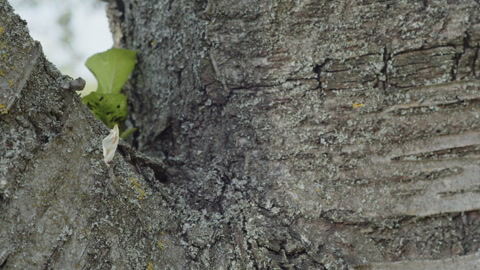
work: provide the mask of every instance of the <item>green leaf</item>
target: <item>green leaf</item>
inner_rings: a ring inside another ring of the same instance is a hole
[[[127,104],[127,97],[123,94],[104,94],[96,92],[93,92],[88,95],[82,98],[82,102],[93,112],[96,117],[104,123],[105,123],[111,130],[116,123],[120,125],[124,122],[127,116],[128,111]]]
[[[137,128],[132,128],[128,129],[124,131],[120,134],[120,137],[123,139],[125,139],[139,129]]]
[[[102,53],[98,53],[90,57],[85,64],[90,71],[94,74],[98,82],[97,92],[105,94],[118,94],[126,82],[135,65],[137,52],[131,50],[115,48],[113,48]]]

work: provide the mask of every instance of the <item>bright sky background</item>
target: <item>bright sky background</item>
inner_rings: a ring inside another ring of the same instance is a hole
[[[36,40],[40,41],[47,58],[54,64],[64,73],[74,78],[81,77],[87,81],[87,86],[92,90],[96,89],[96,80],[84,64],[87,58],[96,53],[105,51],[112,47],[113,43],[112,36],[109,30],[108,21],[105,10],[106,3],[98,0],[8,0],[15,10],[27,23],[31,36]],[[62,17],[65,24],[61,25]]]

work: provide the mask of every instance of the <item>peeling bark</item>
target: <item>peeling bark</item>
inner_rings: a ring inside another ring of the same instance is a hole
[[[20,67],[0,78],[2,89],[1,104],[9,104],[8,113],[0,115],[2,132],[1,159],[0,214],[0,243],[0,265],[5,268],[88,269],[434,269],[473,269],[479,266],[480,199],[478,158],[480,154],[478,56],[480,33],[479,5],[473,1],[260,1],[201,0],[157,1],[111,0],[108,12],[117,46],[138,50],[138,63],[126,90],[131,102],[129,124],[140,128],[131,141],[133,148],[122,142],[111,168],[104,166],[101,155],[101,140],[108,132],[84,107],[65,79],[47,62],[5,2],[0,2],[0,26],[5,26],[0,47]],[[18,88],[8,86],[8,80],[20,81]],[[9,58],[0,60],[7,67]]]

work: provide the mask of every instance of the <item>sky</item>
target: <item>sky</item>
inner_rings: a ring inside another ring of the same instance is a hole
[[[32,37],[41,43],[48,60],[54,64],[63,73],[73,78],[82,77],[87,81],[87,87],[92,91],[96,89],[96,80],[84,64],[87,58],[96,53],[102,52],[112,47],[113,41],[109,28],[105,10],[106,3],[99,0],[8,0],[18,14],[26,21]]]

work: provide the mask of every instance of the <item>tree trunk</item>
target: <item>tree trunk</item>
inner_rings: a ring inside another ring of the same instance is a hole
[[[131,141],[138,152],[122,141],[111,168],[102,163],[101,140],[109,131],[90,114],[75,94],[80,81],[69,81],[44,59],[39,44],[32,42],[22,23],[5,1],[0,1],[0,64],[0,112],[0,178],[0,268],[11,269],[456,269],[475,269],[480,266],[480,196],[479,67],[480,13],[477,1],[328,1],[138,0],[110,1],[108,12],[116,46],[138,50],[138,63],[126,90],[130,103],[129,125],[140,128]]]

